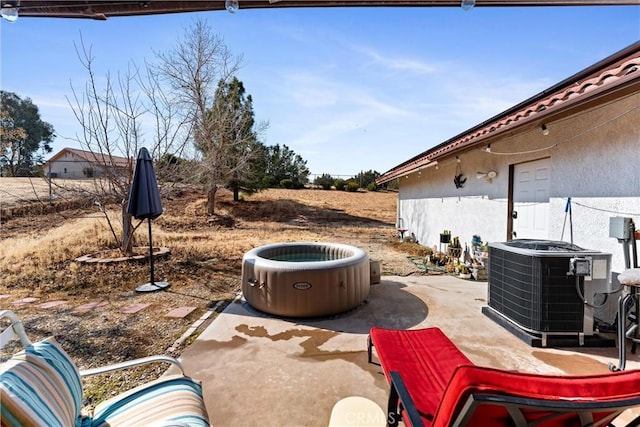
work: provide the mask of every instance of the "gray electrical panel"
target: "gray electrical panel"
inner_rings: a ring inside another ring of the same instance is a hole
[[[626,240],[630,239],[630,226],[633,219],[626,217],[610,217],[609,237],[613,238]]]

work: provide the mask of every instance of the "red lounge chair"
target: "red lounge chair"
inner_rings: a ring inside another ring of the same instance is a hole
[[[605,426],[626,409],[640,404],[640,370],[634,370],[584,376],[569,376],[530,374],[476,366],[437,328],[413,330],[393,330],[373,327],[370,332],[368,346],[369,362],[372,363],[372,346],[391,386],[387,412],[387,425],[396,426],[401,419],[408,426],[457,426],[482,427],[505,426],[538,426],[542,427]],[[629,425],[640,426],[640,416]]]

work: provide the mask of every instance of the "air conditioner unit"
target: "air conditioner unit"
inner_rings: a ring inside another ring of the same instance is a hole
[[[595,301],[596,295],[612,293],[611,276],[611,254],[587,250],[566,242],[524,239],[517,239],[506,242],[489,244],[488,273],[488,310],[482,310],[495,320],[508,323],[511,330],[517,329],[541,341],[542,346],[546,346],[549,335],[572,335],[577,337],[580,345],[584,345],[584,337],[594,335],[594,311],[597,307]],[[580,265],[577,273],[575,265]],[[614,298],[610,298],[611,302],[615,303]]]

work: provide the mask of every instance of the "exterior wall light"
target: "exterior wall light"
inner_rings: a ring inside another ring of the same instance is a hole
[[[228,12],[233,13],[237,12],[239,9],[239,0],[226,0],[225,3],[225,7]]]
[[[6,2],[2,2],[2,5],[0,9],[0,16],[12,24],[18,20],[19,14],[18,10],[20,6],[19,1],[12,2],[8,2],[4,1]]]
[[[548,134],[549,136],[549,130],[545,124],[542,124],[541,128],[542,130],[543,135],[547,136]]]
[[[463,10],[468,11],[472,9],[475,5],[475,0],[461,0],[461,6]]]

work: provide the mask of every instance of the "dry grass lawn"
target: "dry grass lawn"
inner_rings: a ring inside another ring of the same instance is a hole
[[[148,262],[91,265],[81,264],[74,260],[80,256],[115,247],[107,223],[95,209],[74,209],[55,214],[23,216],[4,221],[0,228],[0,307],[14,310],[24,322],[29,335],[36,340],[53,334],[82,368],[89,368],[149,355],[167,353],[172,344],[198,319],[211,308],[230,301],[240,292],[241,257],[249,249],[272,242],[307,241],[330,241],[350,244],[368,251],[372,258],[380,261],[383,274],[409,275],[420,271],[407,258],[407,249],[416,249],[414,244],[399,244],[395,229],[396,193],[355,193],[315,190],[271,190],[244,197],[242,202],[234,202],[228,193],[222,192],[217,207],[218,214],[214,222],[206,215],[204,194],[187,191],[163,200],[165,213],[153,222],[154,245],[171,248],[171,257],[155,262],[155,279],[168,281],[172,286],[166,291],[142,294],[134,292],[137,286],[149,281]],[[103,375],[87,382],[88,405],[112,392],[155,377],[165,366],[138,369],[125,374]],[[170,318],[163,316],[169,311],[180,306],[196,307],[186,318]],[[92,301],[103,301],[107,304],[93,311],[77,312],[76,307]],[[152,305],[134,314],[122,314],[123,307],[138,303]],[[139,247],[148,245],[146,223],[136,233]],[[37,303],[62,300],[66,303],[50,309],[36,308]],[[12,303],[26,297],[40,298],[35,304],[17,305]],[[118,224],[118,205],[110,214],[113,223]],[[179,347],[172,355],[177,356],[183,347]]]
[[[24,203],[33,202],[37,202],[48,203],[50,195],[53,200],[60,200],[72,197],[74,192],[78,190],[90,190],[96,185],[96,181],[92,179],[79,180],[57,179],[53,180],[50,187],[48,181],[41,177],[25,178],[0,177],[0,207],[5,208],[19,205]]]
[[[49,193],[49,188],[47,182],[42,178],[20,178],[0,177],[0,198],[2,207],[11,206],[21,203],[37,200],[47,200]]]

